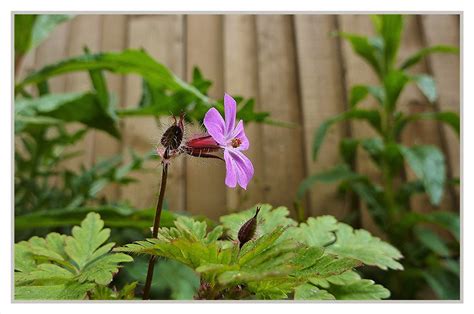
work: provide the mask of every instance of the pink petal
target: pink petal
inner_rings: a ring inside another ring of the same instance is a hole
[[[233,188],[236,187],[237,181],[236,166],[234,161],[231,155],[228,150],[224,150],[224,158],[226,165],[226,173],[225,184],[229,187]]]
[[[239,151],[235,150],[228,150],[234,165],[238,183],[245,190],[254,173],[254,169],[251,162],[244,154]]]
[[[215,141],[222,145],[225,145],[225,124],[223,119],[219,112],[214,108],[209,109],[204,118],[204,124],[208,132],[212,137]]]
[[[236,115],[236,102],[230,95],[226,94],[224,96],[224,100],[225,122],[225,127],[226,133],[224,134],[228,135],[231,134],[233,130],[235,125]]]
[[[234,130],[232,134],[232,138],[237,138],[241,140],[241,144],[238,148],[238,150],[246,151],[249,147],[249,141],[247,137],[246,136],[243,125],[243,121],[241,120],[240,120]]]

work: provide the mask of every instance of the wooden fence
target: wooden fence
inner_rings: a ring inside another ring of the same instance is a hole
[[[67,57],[81,54],[85,45],[92,51],[117,51],[127,48],[143,48],[182,78],[190,80],[193,66],[198,66],[214,83],[209,93],[212,97],[221,98],[225,92],[256,98],[256,107],[262,111],[269,111],[273,118],[296,123],[299,127],[291,129],[265,125],[250,124],[246,130],[252,144],[248,154],[255,167],[255,176],[245,193],[242,189],[229,189],[224,186],[225,166],[217,161],[182,159],[171,166],[167,199],[172,210],[187,210],[195,214],[204,214],[214,218],[230,211],[244,209],[260,201],[292,207],[298,184],[309,174],[330,168],[339,162],[338,145],[340,138],[348,136],[370,136],[372,131],[362,123],[343,124],[332,128],[316,163],[311,160],[311,145],[315,129],[326,119],[346,110],[348,90],[355,83],[374,83],[375,78],[366,64],[354,54],[347,43],[329,34],[336,30],[367,34],[373,33],[369,16],[363,15],[82,15],[60,26],[47,41],[25,59],[20,73],[24,73]],[[70,162],[68,166],[90,165],[104,157],[121,152],[127,153],[129,147],[143,153],[148,151],[159,141],[160,129],[152,118],[129,118],[121,125],[125,140],[120,143],[100,132],[91,132],[80,145],[86,155]],[[407,16],[401,51],[401,59],[422,48],[436,44],[460,45],[460,21],[458,15]],[[435,105],[435,110],[460,111],[460,56],[438,54],[431,56],[417,66],[413,71],[426,71],[434,76],[438,86],[439,100]],[[452,131],[433,122],[422,121],[412,124],[402,137],[405,144],[426,143],[440,145],[447,154],[448,172],[451,177],[460,177],[460,142]],[[105,192],[113,199],[127,200],[139,207],[150,207],[154,205],[159,183],[158,164],[147,164],[156,170],[135,175],[139,182],[125,188],[111,187]],[[351,210],[348,201],[336,195],[336,185],[317,185],[304,201],[311,214],[329,213],[341,218]],[[139,77],[110,76],[109,84],[112,91],[118,95],[122,107],[137,106],[141,90]],[[52,79],[51,88],[54,92],[77,91],[91,88],[86,74],[73,74]],[[434,109],[414,87],[410,86],[402,95],[402,109],[408,113]],[[459,206],[459,190],[453,190],[448,192],[441,207],[457,210]],[[377,175],[367,156],[360,155],[357,167],[368,174]],[[414,200],[414,207],[422,211],[431,210],[424,197]],[[362,105],[368,107],[376,105],[369,100]],[[170,123],[171,119],[161,119],[164,124]]]

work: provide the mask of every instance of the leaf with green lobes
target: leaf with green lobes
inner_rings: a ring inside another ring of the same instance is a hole
[[[407,124],[411,122],[422,120],[436,120],[445,123],[452,128],[452,129],[456,134],[459,138],[460,132],[460,121],[459,114],[453,112],[445,111],[440,112],[427,112],[419,113],[408,115],[401,116],[396,122],[394,127],[395,129],[394,133],[396,137],[399,137],[401,133]]]
[[[299,186],[297,192],[297,198],[302,199],[307,191],[315,184],[318,182],[327,183],[331,183],[340,181],[357,179],[362,177],[362,176],[352,171],[347,164],[342,164],[336,166],[332,169],[312,175],[305,179]]]
[[[205,79],[201,72],[201,70],[197,67],[193,67],[193,73],[192,78],[193,76],[192,82],[191,84],[197,88],[202,94],[207,95],[209,89],[212,84],[212,80]]]
[[[84,298],[86,293],[98,285],[108,285],[112,280],[112,275],[118,271],[119,263],[128,262],[133,260],[130,256],[123,254],[117,254],[109,253],[114,243],[102,244],[109,238],[109,229],[103,230],[103,222],[98,214],[90,212],[79,227],[73,227],[73,237],[54,233],[50,233],[45,239],[37,237],[15,244],[15,270],[15,296],[20,299],[71,299]]]
[[[400,66],[400,69],[405,70],[415,65],[428,55],[432,53],[443,53],[458,54],[459,52],[459,48],[451,46],[443,45],[438,45],[430,47],[424,48],[420,50],[406,59]]]
[[[338,227],[336,233],[336,241],[326,248],[327,252],[359,260],[367,265],[376,266],[384,270],[389,269],[402,270],[403,266],[398,261],[402,256],[400,252],[393,246],[373,236],[367,231],[362,229],[354,230],[348,225],[342,223],[338,223]]]
[[[405,86],[411,79],[403,71],[393,70],[388,73],[384,77],[383,82],[386,94],[385,102],[385,106],[391,111],[395,109],[397,101],[401,93]]]
[[[306,283],[302,285],[295,288],[294,299],[297,300],[335,300],[335,297],[331,294],[325,290],[322,290],[311,284]]]
[[[353,119],[358,120],[364,120],[368,122],[377,132],[381,132],[381,120],[380,113],[376,110],[352,109],[331,118],[323,122],[316,131],[313,142],[312,149],[312,154],[313,160],[316,160],[319,150],[330,127],[335,123]]]
[[[411,77],[411,81],[412,79],[416,84],[420,90],[431,103],[434,103],[437,99],[437,94],[436,85],[434,80],[432,76],[424,74],[420,74],[422,75],[416,75]]]
[[[375,281],[364,279],[362,279],[346,285],[332,285],[328,290],[328,292],[335,296],[339,300],[378,300],[385,299],[390,297],[390,291],[381,285],[373,283]]]
[[[443,154],[437,147],[429,145],[419,145],[408,148],[401,145],[400,149],[405,159],[419,179],[421,179],[431,202],[434,205],[439,205],[443,195],[444,186],[446,178],[445,161]]]
[[[35,48],[39,44],[53,31],[56,26],[74,17],[73,15],[51,14],[36,15],[28,14],[15,14],[14,18],[15,20],[15,55],[22,55],[26,53],[31,49]]]
[[[19,99],[15,101],[15,116],[19,115],[25,117],[36,117],[40,116],[52,118],[67,122],[80,122],[90,127],[104,131],[117,138],[120,136],[115,118],[110,115],[110,113],[105,111],[97,99],[96,95],[86,92],[81,92],[77,93],[55,94],[49,94],[38,98],[30,99]],[[22,130],[25,126],[16,126],[17,132]]]

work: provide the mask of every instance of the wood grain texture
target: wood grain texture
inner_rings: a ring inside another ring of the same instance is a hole
[[[330,129],[321,148],[320,153],[316,161],[312,160],[312,145],[316,131],[324,121],[344,111],[345,107],[344,87],[342,77],[342,66],[337,57],[339,47],[337,38],[329,34],[336,30],[336,17],[329,15],[295,15],[296,41],[298,60],[299,76],[305,146],[308,175],[328,170],[340,163],[339,150],[339,142],[345,135],[345,129],[343,124],[337,124]],[[317,184],[309,191],[310,211],[313,215],[330,214],[342,219],[348,212],[347,201],[337,193],[337,184]]]
[[[188,80],[192,79],[193,66],[198,66],[205,77],[212,80],[213,84],[209,92],[209,96],[215,98],[223,98],[224,93],[223,60],[223,17],[216,15],[188,15],[186,19],[186,75]],[[215,159],[203,159],[190,157],[186,159],[186,191],[188,192],[186,196],[186,206],[188,211],[194,214],[202,214],[215,219],[226,212],[227,205],[226,188],[224,183],[225,177],[225,166],[222,161]],[[198,127],[195,125],[194,130],[198,131]]]
[[[246,98],[257,98],[258,94],[258,86],[257,45],[255,18],[253,15],[226,15],[224,18],[224,52],[223,56],[224,68],[224,79],[225,91],[231,95],[242,95]],[[262,126],[255,123],[245,124],[245,131],[250,143],[250,148],[245,153],[252,162],[255,170],[254,176],[248,186],[246,191],[240,188],[231,189],[227,187],[227,203],[229,210],[242,210],[251,206],[261,201],[263,194],[263,182],[262,178],[264,165],[262,153],[262,142],[261,138],[262,130]],[[260,99],[256,99],[255,109],[260,111]]]
[[[126,15],[103,15],[101,18],[101,40],[99,48],[100,52],[121,51],[126,48],[127,42],[127,22],[128,20]],[[121,153],[122,146],[120,142],[104,132],[95,132],[94,137],[94,154],[93,158],[94,163]],[[116,106],[118,108],[123,107],[124,94],[124,77],[120,75],[115,75],[105,72],[104,73],[109,91],[117,101]],[[119,186],[112,184],[105,188],[101,193],[109,201],[118,201],[119,197]]]
[[[295,45],[295,41],[292,24],[292,16],[272,15],[262,15],[256,17],[257,25],[258,58],[259,78],[258,82],[259,88],[259,98],[262,110],[270,112],[273,119],[296,123],[295,128],[283,128],[264,124],[262,134],[264,166],[263,177],[265,184],[265,201],[271,202],[275,206],[287,206],[292,209],[297,188],[305,175],[305,155],[303,139],[303,130],[300,125],[301,118]]]
[[[452,111],[457,113],[461,113],[461,109],[460,96],[461,92],[460,85],[460,56],[449,54],[432,54],[427,59],[429,68],[436,81],[439,95],[437,106],[440,111]],[[459,15],[428,15],[424,16],[420,16],[424,45],[431,46],[440,44],[460,47],[460,19]],[[459,178],[461,173],[460,168],[461,163],[460,146],[460,140],[456,134],[447,126],[442,126],[443,138],[448,159],[449,169],[449,176]],[[455,201],[455,208],[459,208],[459,188],[455,188],[453,192]]]
[[[80,15],[71,20],[69,34],[67,38],[68,42],[67,57],[73,57],[84,54],[84,47],[89,48],[91,52],[98,51],[101,43],[101,16],[97,15]],[[88,168],[93,165],[95,152],[94,151],[95,130],[89,130],[81,141],[77,143],[75,150],[82,151],[81,158],[76,158],[65,161],[62,166],[73,170],[78,171],[82,165]],[[65,92],[76,92],[87,91],[92,88],[90,81],[88,72],[77,72],[65,75]],[[83,128],[83,126],[73,124],[68,126],[68,130],[72,132]]]
[[[179,76],[183,74],[183,29],[182,16],[174,15],[159,15],[157,16],[143,16],[131,17],[129,23],[129,38],[128,47],[136,49],[143,48],[154,58],[168,67]],[[172,122],[172,118],[164,118],[159,121],[158,125],[154,118],[148,117],[138,117],[124,119],[124,134],[123,153],[127,156],[130,147],[139,153],[144,154],[155,148],[159,142],[161,135]],[[132,184],[121,189],[121,199],[130,201],[135,206],[139,208],[154,207],[159,189],[161,168],[160,162],[154,160],[145,163],[146,171],[136,173],[132,176],[140,181],[136,184]],[[184,176],[182,160],[177,159],[169,167],[168,183],[165,197],[171,210],[184,210]],[[137,107],[141,94],[141,80],[135,76],[128,76],[126,80],[126,95],[125,99],[126,107]]]
[[[342,54],[345,71],[346,92],[348,96],[352,86],[359,84],[377,85],[378,83],[376,75],[362,58],[356,55],[347,41],[341,39],[341,44]],[[374,31],[369,16],[365,15],[341,15],[337,17],[340,31],[365,35],[373,35]],[[359,148],[357,155],[356,169],[360,173],[365,174],[376,182],[380,182],[381,175],[379,170],[373,163],[367,153]],[[355,121],[350,123],[351,137],[361,139],[377,136],[376,132],[365,122]],[[383,235],[373,220],[366,207],[361,203],[362,226],[381,237]],[[378,107],[376,101],[369,97],[357,106],[361,108],[369,109]]]

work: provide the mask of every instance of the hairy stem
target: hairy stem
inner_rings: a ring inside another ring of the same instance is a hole
[[[152,235],[153,239],[157,237],[159,228],[160,221],[166,187],[168,168],[168,163],[164,162],[163,164],[161,184],[157,205],[156,210],[153,228]],[[156,259],[156,256],[152,255],[149,261],[147,275],[144,290],[143,296],[143,300],[148,300],[149,298],[153,276],[154,267]],[[165,151],[165,158],[167,154]]]

